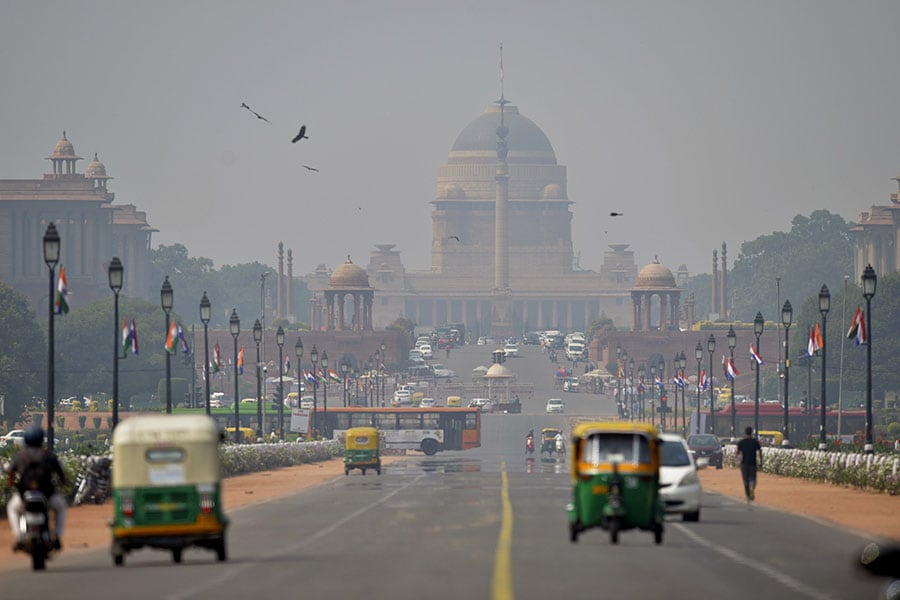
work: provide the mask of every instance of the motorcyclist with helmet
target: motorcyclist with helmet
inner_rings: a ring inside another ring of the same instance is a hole
[[[19,518],[24,509],[23,493],[27,490],[34,489],[41,491],[48,500],[48,504],[55,514],[55,524],[53,541],[54,549],[60,550],[62,536],[64,531],[67,505],[64,497],[54,483],[54,474],[60,486],[67,486],[67,479],[57,456],[43,445],[45,434],[42,428],[36,425],[28,428],[24,435],[24,447],[17,452],[9,466],[7,485],[11,486],[15,484],[18,493],[12,495],[7,505],[7,515],[15,541],[13,551],[22,549],[22,532],[20,531]]]

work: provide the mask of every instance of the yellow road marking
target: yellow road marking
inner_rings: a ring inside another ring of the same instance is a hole
[[[506,464],[504,459],[501,463],[501,488],[502,518],[495,558],[492,587],[492,600],[513,600],[514,596],[512,583],[510,554],[513,525],[513,514],[509,495],[508,476],[506,470]]]

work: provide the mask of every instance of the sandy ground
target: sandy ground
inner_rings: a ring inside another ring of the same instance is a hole
[[[891,538],[900,542],[900,496],[871,493],[761,473],[759,477],[756,503],[763,505],[820,519],[859,531],[876,539]],[[227,511],[293,493],[343,475],[343,461],[339,458],[330,461],[229,478],[223,481],[223,501]],[[110,546],[110,536],[107,523],[111,517],[111,505],[109,501],[103,505],[89,505],[70,508],[63,549],[69,551]],[[700,472],[704,489],[743,499],[740,474],[737,469],[727,467],[721,470],[706,469]],[[22,554],[15,556],[11,551],[12,538],[4,518],[0,524],[0,571],[26,559]],[[402,457],[386,457],[383,462],[389,463]]]

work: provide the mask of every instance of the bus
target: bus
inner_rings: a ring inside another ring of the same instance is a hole
[[[481,415],[477,408],[459,408],[437,407],[432,408],[400,407],[339,407],[317,412],[316,417],[317,426],[328,438],[341,439],[347,429],[360,426],[376,427],[381,433],[386,449],[419,450],[430,456],[444,450],[465,450],[480,447],[481,427]]]

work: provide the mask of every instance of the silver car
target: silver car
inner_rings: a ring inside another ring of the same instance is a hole
[[[660,495],[665,505],[667,514],[681,514],[684,521],[699,521],[700,517],[702,489],[697,471],[698,467],[684,438],[676,434],[662,433],[660,437]],[[706,461],[700,462],[700,468],[706,465]]]

